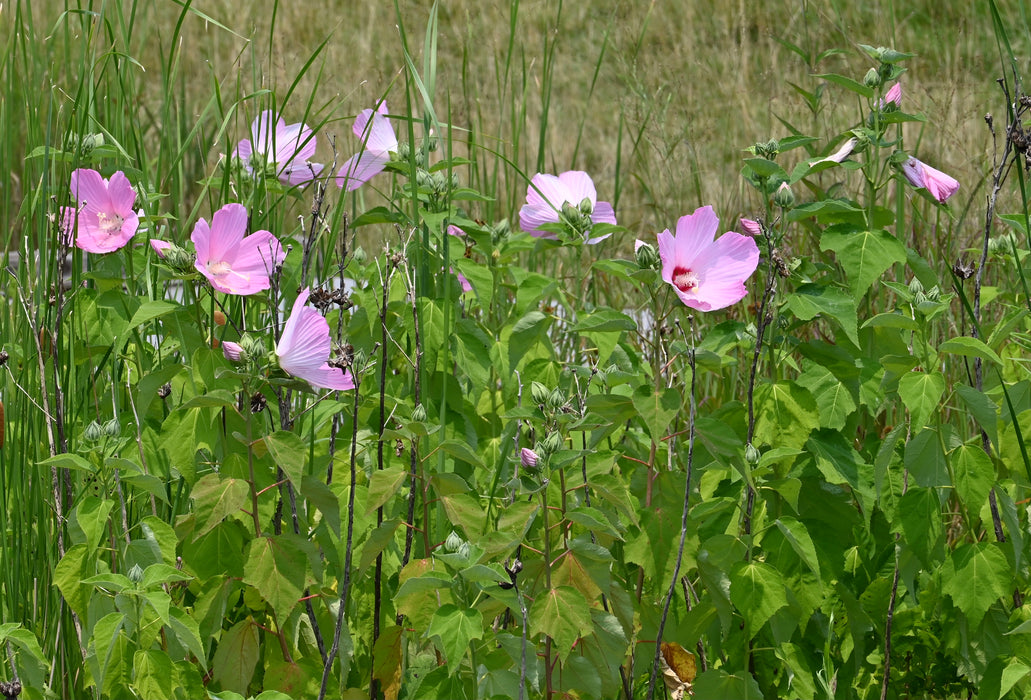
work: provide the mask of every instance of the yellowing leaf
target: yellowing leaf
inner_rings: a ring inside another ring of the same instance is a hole
[[[680,700],[686,695],[692,695],[691,686],[697,674],[696,661],[694,655],[675,642],[661,642],[660,647],[663,678],[672,700]]]

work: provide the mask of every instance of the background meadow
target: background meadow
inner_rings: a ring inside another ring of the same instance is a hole
[[[1,695],[31,697],[655,698],[1024,697],[1031,687],[1031,589],[1029,319],[1025,110],[1021,79],[1031,48],[1027,6],[917,2],[609,2],[275,3],[245,7],[221,1],[14,3],[0,4],[0,226],[5,232],[0,297],[0,589]],[[365,147],[354,119],[384,99],[400,144],[385,172],[350,193],[325,182],[286,188],[272,172],[253,176],[229,157],[264,109],[312,128],[327,175]],[[760,262],[742,300],[708,312],[682,305],[655,250],[635,248],[706,204],[721,218],[717,235],[757,219]],[[285,264],[256,295],[225,294],[145,241],[172,241],[192,255],[191,233],[230,202],[247,207],[250,231],[270,230],[287,250]],[[140,231],[125,248],[99,256],[61,242],[61,208],[76,205],[68,180],[77,168],[126,173],[143,214]],[[567,218],[549,242],[519,229],[532,175],[585,170],[619,221],[596,246]],[[275,355],[305,287],[332,340],[331,362],[354,378],[355,389],[333,393],[313,386]],[[910,154],[955,178],[961,187],[944,202],[903,176]],[[903,92],[897,107],[879,101],[897,80]],[[855,151],[823,163],[854,135]]]

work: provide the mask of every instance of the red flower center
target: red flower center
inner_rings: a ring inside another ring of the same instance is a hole
[[[689,292],[697,288],[698,284],[698,276],[690,270],[682,267],[677,267],[673,269],[672,278],[672,283],[682,292]]]

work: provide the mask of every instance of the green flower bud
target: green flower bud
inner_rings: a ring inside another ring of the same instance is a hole
[[[367,254],[361,246],[357,246],[354,250],[352,254],[352,258],[356,264],[360,265],[364,265],[367,261],[368,257]]]
[[[143,580],[144,572],[142,568],[141,568],[139,564],[134,564],[127,573],[127,577],[134,583],[138,583]]]
[[[409,160],[411,152],[411,148],[409,142],[398,143],[396,154],[398,161],[405,161]]]
[[[416,422],[425,422],[427,419],[427,412],[423,404],[419,403],[414,409],[412,413],[412,420]]]
[[[432,189],[434,180],[433,174],[419,168],[416,172],[416,184],[420,187]]]
[[[471,548],[469,542],[462,542],[457,550],[457,554],[464,559],[468,560],[470,556],[471,552]]]
[[[464,543],[461,537],[454,531],[452,531],[445,541],[444,548],[447,553],[453,553],[459,550],[459,549]]]
[[[559,409],[565,404],[566,398],[564,394],[557,388],[551,392],[546,402],[548,407],[554,410]]]
[[[914,277],[909,284],[908,287],[910,293],[915,295],[924,291],[924,288],[922,284],[919,279]]]
[[[550,395],[550,391],[543,385],[535,381],[531,385],[531,396],[534,403],[539,405],[546,404]]]
[[[546,455],[551,455],[558,451],[562,446],[563,441],[559,433],[555,432],[551,432],[539,446],[539,452]]]
[[[760,451],[752,444],[748,443],[745,450],[745,461],[750,465],[754,466],[759,463],[761,455]]]
[[[865,75],[863,82],[865,86],[872,89],[881,86],[882,79],[877,68],[870,68]]]
[[[791,208],[795,202],[795,197],[790,187],[787,182],[782,182],[775,194],[773,199],[775,204],[779,207],[786,209]]]
[[[657,269],[661,262],[660,256],[654,247],[650,244],[638,241],[635,252],[636,262],[641,269]]]
[[[99,423],[94,420],[87,425],[83,432],[83,436],[84,440],[91,442],[99,441],[104,436],[103,429]]]
[[[103,425],[103,433],[110,437],[117,437],[120,433],[120,424],[116,418],[112,418]]]
[[[589,198],[586,197],[582,199],[579,205],[579,211],[583,214],[589,216],[593,213],[594,205]]]

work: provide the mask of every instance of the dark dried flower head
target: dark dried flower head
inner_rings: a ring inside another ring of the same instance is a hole
[[[0,367],[5,366],[9,359],[9,355],[7,351],[0,351]]]
[[[171,383],[166,383],[161,386],[157,389],[157,394],[159,398],[164,399],[170,395],[171,391]]]
[[[261,392],[257,392],[251,396],[250,407],[252,413],[260,413],[266,408],[267,404],[266,397]]]
[[[974,273],[974,266],[971,264],[961,260],[954,264],[952,269],[954,274],[962,280],[969,279]]]

